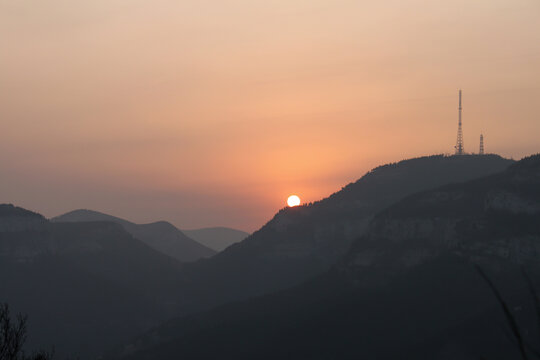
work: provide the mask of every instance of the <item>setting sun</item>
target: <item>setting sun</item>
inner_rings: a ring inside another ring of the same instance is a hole
[[[288,206],[290,207],[294,207],[300,205],[301,201],[299,197],[296,195],[292,195],[288,197],[287,202]]]

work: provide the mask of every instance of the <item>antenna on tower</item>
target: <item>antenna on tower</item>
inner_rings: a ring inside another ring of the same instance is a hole
[[[484,137],[482,133],[480,136],[480,142],[479,155],[484,155]]]
[[[463,155],[464,153],[463,137],[462,126],[462,91],[460,88],[459,93],[459,113],[458,128],[457,139],[455,149],[455,154],[458,155]]]

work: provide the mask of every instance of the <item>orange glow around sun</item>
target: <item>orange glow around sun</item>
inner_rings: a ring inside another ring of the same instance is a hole
[[[287,202],[288,206],[290,207],[294,207],[300,205],[301,201],[299,197],[296,195],[292,195],[288,197]]]

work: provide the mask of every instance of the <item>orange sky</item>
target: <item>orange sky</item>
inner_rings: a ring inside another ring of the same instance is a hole
[[[0,0],[0,202],[10,202],[53,216],[79,207],[104,211],[138,222],[166,219],[183,228],[222,225],[254,231],[284,205],[288,194],[295,193],[308,202],[331,194],[376,165],[413,156],[453,151],[457,118],[457,90],[463,87],[465,150],[477,152],[480,130],[485,134],[487,151],[517,158],[540,150],[540,2],[536,0],[391,0],[387,1],[317,0],[189,0],[100,0],[88,1],[56,0]]]

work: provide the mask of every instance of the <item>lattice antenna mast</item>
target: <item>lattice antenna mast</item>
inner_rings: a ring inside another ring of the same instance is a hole
[[[484,137],[482,133],[480,136],[480,144],[479,153],[480,155],[484,155]]]
[[[455,148],[455,154],[458,155],[463,155],[464,153],[463,137],[462,126],[462,91],[460,88],[459,93],[459,114],[458,127],[457,140]]]

